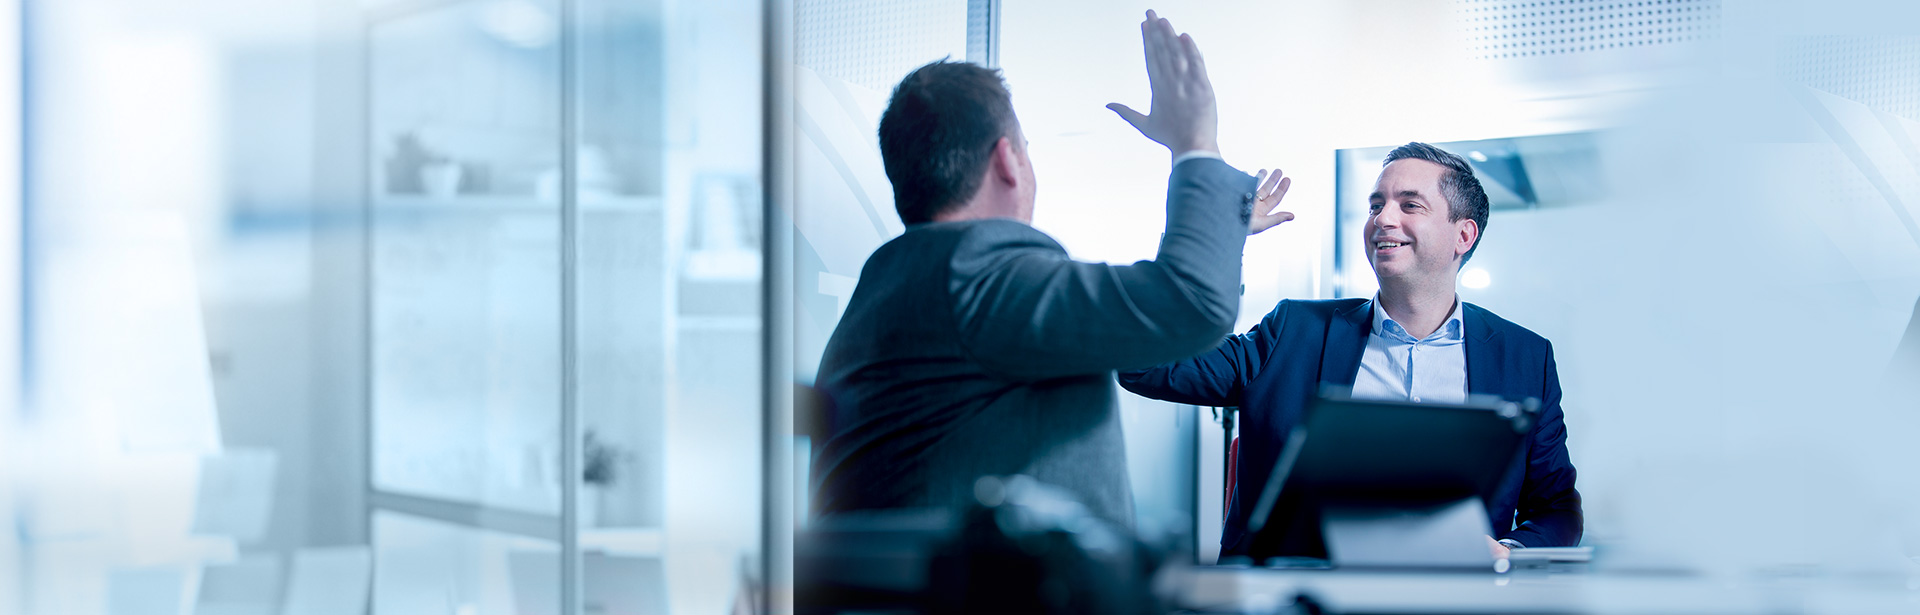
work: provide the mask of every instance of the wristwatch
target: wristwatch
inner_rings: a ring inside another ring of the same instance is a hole
[[[1500,539],[1496,542],[1510,549],[1522,549],[1526,547],[1523,544],[1511,539]]]

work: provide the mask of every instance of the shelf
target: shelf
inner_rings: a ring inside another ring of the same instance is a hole
[[[683,331],[739,331],[744,332],[757,331],[761,329],[760,316],[735,316],[693,315],[681,314],[676,321],[677,328]]]
[[[374,198],[376,213],[397,213],[416,212],[427,213],[460,212],[516,213],[530,212],[559,213],[559,203],[530,195],[462,195],[446,197],[407,194],[403,195],[381,194]],[[653,196],[627,196],[588,193],[582,196],[577,207],[583,211],[612,211],[633,212],[656,211],[661,208],[661,198]]]
[[[583,552],[598,552],[606,554],[634,557],[660,557],[664,550],[664,533],[660,528],[638,527],[624,528],[589,528],[581,531],[580,544]]]

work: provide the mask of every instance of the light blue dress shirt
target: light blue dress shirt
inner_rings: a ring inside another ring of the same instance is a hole
[[[1398,323],[1389,316],[1376,295],[1372,303],[1373,313],[1371,331],[1354,384],[1353,397],[1357,398],[1440,403],[1463,403],[1468,398],[1462,302],[1457,298],[1449,319],[1438,329],[1423,339],[1415,339]]]

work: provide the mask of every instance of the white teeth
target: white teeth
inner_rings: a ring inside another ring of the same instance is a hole
[[[1379,242],[1375,245],[1377,249],[1384,249],[1388,248],[1399,247],[1406,244],[1391,242]]]

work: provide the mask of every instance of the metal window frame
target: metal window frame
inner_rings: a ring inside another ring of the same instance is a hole
[[[762,471],[760,575],[756,613],[794,613],[792,564],[794,531],[792,464],[794,412],[794,316],[795,260],[792,256],[796,229],[793,223],[793,158],[795,102],[793,98],[794,34],[794,0],[764,0],[762,11],[762,111],[763,115],[762,202],[762,380]]]
[[[968,0],[967,61],[979,64],[991,68],[1000,68],[1000,25],[1002,0]]]

